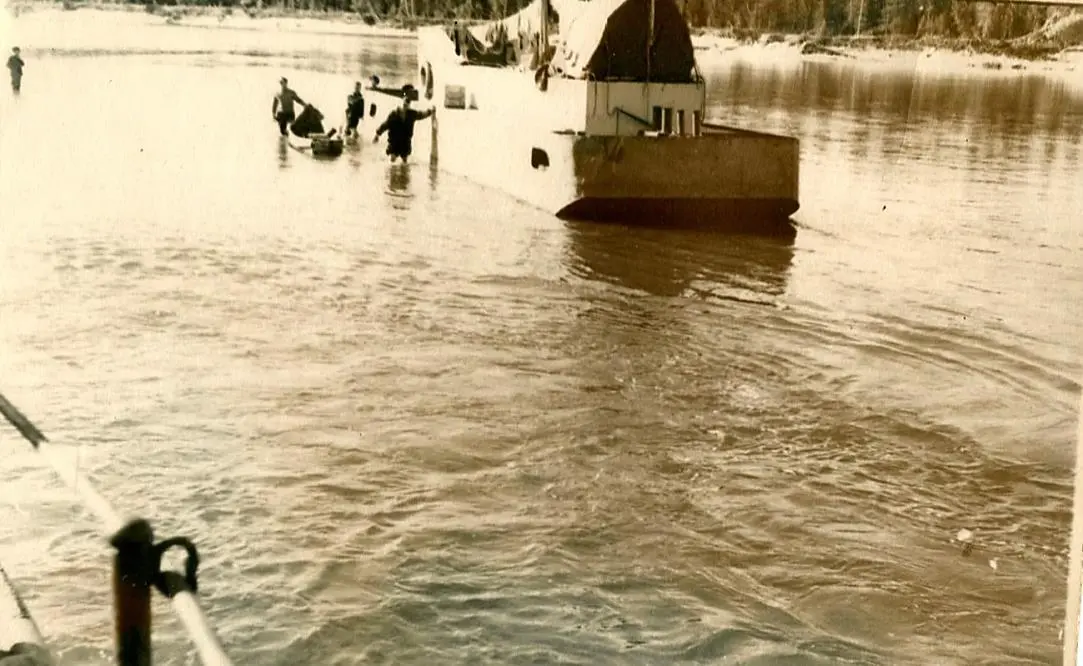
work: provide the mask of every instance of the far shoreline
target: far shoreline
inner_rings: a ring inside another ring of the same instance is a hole
[[[1020,39],[1008,40],[957,39],[934,36],[908,37],[877,35],[823,37],[812,34],[788,34],[768,33],[736,35],[731,30],[690,27],[697,60],[707,65],[732,59],[785,61],[806,60],[861,64],[897,64],[914,67],[916,60],[924,60],[939,69],[990,70],[1059,70],[1072,73],[1078,67],[1083,78],[1083,45],[1063,45],[1051,40]],[[186,5],[149,5],[112,2],[76,2],[72,0],[18,0],[7,7],[16,17],[42,13],[119,12],[161,17],[165,23],[180,26],[243,30],[266,29],[316,34],[414,39],[416,27],[443,24],[455,19],[416,19],[384,18],[347,11],[293,10],[276,7],[260,9]],[[471,24],[484,21],[462,18],[460,22]]]

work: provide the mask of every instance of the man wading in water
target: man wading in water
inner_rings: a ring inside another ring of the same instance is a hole
[[[346,111],[347,121],[346,136],[351,137],[356,136],[358,123],[364,118],[365,108],[361,82],[355,82],[355,89],[348,97]]]
[[[404,90],[402,106],[390,112],[385,121],[378,128],[373,142],[377,143],[385,130],[388,134],[388,145],[386,153],[390,156],[392,163],[397,156],[405,163],[412,150],[412,141],[415,122],[426,118],[434,114],[435,108],[423,111],[418,111],[410,107],[409,93]]]
[[[19,93],[21,87],[21,81],[23,70],[25,63],[20,56],[20,48],[15,46],[12,50],[12,54],[7,61],[7,67],[10,71],[12,90]]]
[[[289,124],[295,120],[294,101],[303,106],[308,106],[297,94],[297,93],[288,87],[287,79],[284,77],[280,79],[281,89],[278,94],[275,95],[272,108],[272,115],[278,123],[280,130],[281,136],[288,136],[287,128]]]

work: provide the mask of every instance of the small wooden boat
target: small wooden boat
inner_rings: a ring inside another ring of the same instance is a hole
[[[341,136],[337,136],[334,129],[330,133],[322,134],[310,134],[302,139],[289,138],[289,146],[299,152],[309,154],[318,158],[335,158],[341,155],[344,149],[344,141]]]
[[[340,135],[336,136],[338,130],[333,128],[329,131],[325,131],[322,121],[324,116],[317,108],[307,104],[303,111],[292,124],[290,129],[292,134],[302,141],[298,143],[291,142],[291,146],[301,152],[310,152],[315,157],[337,157],[343,153],[343,139]]]
[[[310,134],[308,138],[310,142],[310,148],[314,156],[329,157],[336,157],[342,154],[344,143],[342,136],[336,136],[333,129],[331,133],[325,134]]]

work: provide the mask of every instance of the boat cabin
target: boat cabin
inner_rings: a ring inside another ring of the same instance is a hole
[[[528,67],[535,71],[534,82],[563,117],[567,131],[597,135],[631,135],[698,136],[702,131],[705,85],[697,71],[694,50],[688,26],[675,0],[561,0],[558,21],[560,38],[543,55],[540,51],[541,31],[535,29],[540,11],[550,3],[541,1],[504,20],[470,28],[457,23],[447,28],[446,36],[454,46],[454,59],[460,67],[498,69],[521,72]],[[464,73],[463,81],[445,82],[444,104],[450,108],[476,108],[470,76]],[[433,83],[431,66],[421,64],[420,79],[430,99]]]

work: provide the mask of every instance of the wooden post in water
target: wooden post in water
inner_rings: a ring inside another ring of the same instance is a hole
[[[1080,621],[1083,616],[1083,560],[1083,396],[1081,396],[1078,418],[1074,483],[1074,492],[1073,523],[1070,539],[1070,548],[1068,560],[1067,601],[1063,631],[1063,664],[1079,664]]]
[[[540,53],[543,63],[548,52],[549,41],[548,28],[549,0],[542,0],[539,4],[541,16],[539,30],[539,41]]]
[[[655,0],[650,0],[648,37],[646,55],[647,75],[647,82],[649,83],[650,79],[651,65],[651,56],[654,42],[655,26]]]

